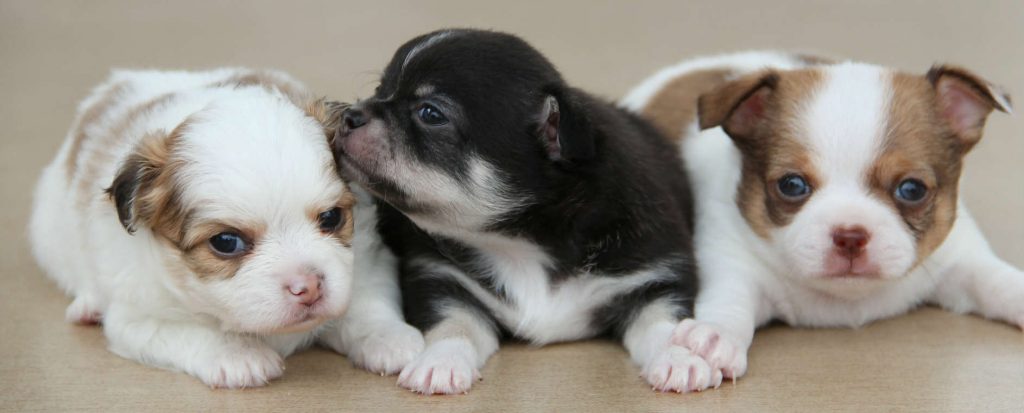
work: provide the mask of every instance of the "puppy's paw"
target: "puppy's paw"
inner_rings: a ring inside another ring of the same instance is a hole
[[[705,360],[715,369],[720,369],[724,377],[734,379],[741,377],[746,372],[747,364],[746,349],[739,345],[713,324],[685,318],[676,328],[672,337],[672,344],[686,347]]]
[[[656,356],[644,366],[641,373],[643,378],[652,385],[654,390],[665,392],[675,392],[679,393],[699,391],[712,387],[717,388],[722,383],[722,375],[721,370],[712,368],[706,361],[685,347],[676,345],[670,345]]]
[[[76,324],[87,325],[99,324],[102,320],[102,313],[98,301],[87,295],[81,295],[76,297],[70,305],[66,308],[65,317],[66,321]]]
[[[351,348],[347,352],[347,357],[356,365],[369,371],[383,375],[389,375],[398,373],[424,350],[424,337],[418,329],[403,323],[394,323],[390,325],[376,328],[351,344]]]
[[[278,353],[265,345],[246,345],[228,346],[218,351],[207,360],[196,361],[197,367],[195,375],[206,384],[214,388],[227,388],[232,389],[263,386],[273,379],[281,376],[284,371],[284,361]]]
[[[398,384],[403,387],[422,394],[454,394],[467,393],[474,381],[480,379],[480,374],[476,367],[476,352],[472,345],[462,339],[444,339],[432,344],[401,371],[398,380]]]

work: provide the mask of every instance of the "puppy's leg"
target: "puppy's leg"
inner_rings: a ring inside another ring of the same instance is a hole
[[[707,264],[702,270],[713,276],[701,278],[701,288],[695,307],[695,319],[683,320],[676,328],[672,337],[672,343],[687,347],[710,363],[713,368],[721,369],[724,377],[735,379],[744,375],[747,367],[747,353],[757,325],[770,317],[750,276],[743,276],[743,270],[735,267],[727,269],[716,270],[711,260],[706,260]]]
[[[641,376],[656,390],[664,392],[670,391],[681,392],[700,391],[709,387],[718,387],[722,381],[721,370],[714,368],[688,348],[672,342],[673,330],[677,327],[681,307],[669,299],[663,298],[650,303],[643,307],[627,327],[623,336],[624,345],[629,352],[634,362],[641,366]]]
[[[373,228],[368,228],[369,233],[358,233],[354,244],[356,260],[351,301],[348,311],[342,319],[337,321],[320,336],[320,341],[325,345],[347,356],[351,362],[369,371],[385,375],[396,374],[424,349],[424,340],[421,332],[404,321],[401,308],[401,295],[398,283],[398,272],[395,256],[380,243]]]
[[[496,324],[482,304],[456,281],[451,273],[460,270],[443,264],[435,265],[413,265],[407,268],[408,273],[403,274],[403,290],[406,314],[409,322],[425,332],[426,349],[401,371],[398,381],[398,385],[423,394],[451,394],[466,393],[474,381],[480,378],[479,370],[499,346]]]
[[[941,277],[931,301],[952,311],[964,313],[969,312],[979,314],[987,318],[1008,322],[1024,330],[1024,273],[996,256],[990,247],[976,224],[965,209],[961,208],[957,221],[943,246],[933,254],[937,261],[923,263],[923,270]],[[937,262],[943,257],[953,257],[949,262]]]
[[[215,327],[185,321],[151,318],[139,313],[138,309],[115,303],[109,307],[104,319],[104,331],[111,351],[121,356],[159,367],[185,372],[198,378],[211,387],[237,388],[261,386],[283,374],[284,364],[281,356],[260,340],[221,331]]]

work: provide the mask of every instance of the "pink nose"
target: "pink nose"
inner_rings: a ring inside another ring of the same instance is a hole
[[[292,276],[285,284],[285,288],[290,294],[293,300],[298,303],[306,305],[311,305],[317,302],[321,296],[320,290],[322,276],[318,273],[306,273]]]
[[[869,241],[870,237],[869,233],[861,227],[857,226],[856,227],[842,228],[836,229],[832,235],[834,247],[839,255],[852,259],[861,255]]]

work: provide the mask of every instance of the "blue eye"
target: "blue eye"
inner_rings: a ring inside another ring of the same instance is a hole
[[[428,125],[435,126],[443,125],[448,123],[448,119],[435,107],[429,104],[422,104],[417,111],[417,115],[421,121]]]
[[[225,257],[233,257],[244,253],[249,248],[240,235],[229,232],[222,232],[210,238],[209,243],[212,249],[219,255]]]
[[[927,194],[927,187],[922,181],[915,179],[905,179],[898,184],[894,194],[897,199],[909,204],[914,204],[923,200]]]
[[[334,232],[342,222],[342,214],[341,209],[336,207],[330,210],[320,213],[318,217],[320,230],[323,232]]]
[[[790,174],[780,178],[777,184],[779,192],[785,197],[791,200],[799,200],[804,198],[811,193],[811,188],[805,178],[799,175],[794,174]]]

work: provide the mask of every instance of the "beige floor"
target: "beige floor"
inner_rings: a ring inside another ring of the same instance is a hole
[[[463,397],[419,397],[395,387],[393,377],[381,378],[352,369],[342,357],[322,351],[305,352],[289,359],[287,375],[267,388],[243,391],[211,391],[187,376],[148,368],[108,354],[99,329],[64,325],[61,314],[68,301],[42,275],[29,256],[23,235],[33,181],[56,149],[71,120],[75,105],[110,67],[207,67],[221,65],[271,66],[290,71],[324,94],[344,100],[366,95],[394,49],[410,36],[444,26],[473,26],[518,32],[543,50],[573,83],[613,99],[657,68],[694,54],[763,47],[816,50],[924,72],[933,61],[950,61],[971,67],[1024,98],[1024,3],[1017,1],[723,1],[639,3],[589,1],[483,4],[476,2],[369,1],[275,2],[178,1],[155,4],[0,0],[0,200],[0,410],[110,410],[129,411],[268,410],[645,411],[677,410],[814,411],[1024,411],[1024,334],[1006,325],[929,309],[857,330],[797,330],[777,326],[758,333],[752,350],[749,375],[738,383],[697,395],[667,395],[651,393],[618,345],[596,342],[533,348],[511,345],[494,356],[483,372],[486,379]],[[996,114],[989,122],[987,138],[969,159],[964,193],[997,251],[1019,266],[1024,264],[1024,119]]]

